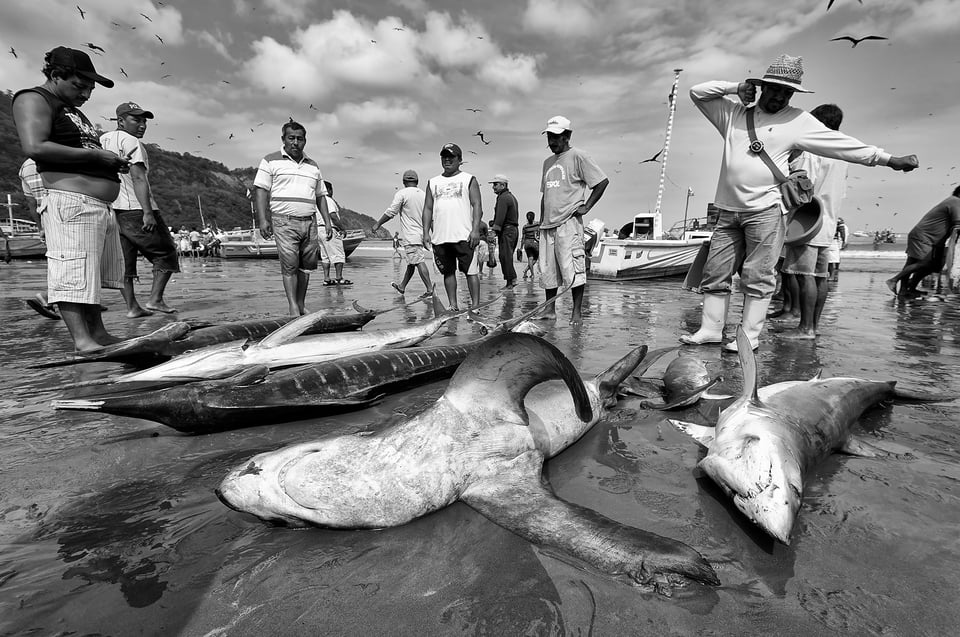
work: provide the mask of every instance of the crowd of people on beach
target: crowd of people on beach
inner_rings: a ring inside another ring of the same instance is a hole
[[[846,239],[839,213],[846,186],[848,162],[908,172],[919,166],[916,155],[895,156],[838,131],[844,113],[834,104],[822,104],[809,113],[789,105],[793,94],[813,92],[802,86],[802,58],[781,54],[761,77],[737,81],[708,81],[690,88],[692,101],[723,137],[723,155],[715,202],[717,216],[700,287],[703,297],[700,326],[679,339],[689,345],[722,344],[725,351],[737,351],[736,342],[723,343],[734,274],[739,275],[743,304],[740,325],[756,349],[780,275],[784,305],[775,315],[800,319],[792,338],[815,339],[827,293],[826,281],[839,269],[839,247]],[[14,94],[13,113],[26,161],[20,175],[42,223],[48,247],[48,305],[57,305],[79,353],[120,341],[106,330],[101,319],[100,288],[120,288],[130,317],[176,312],[164,300],[165,289],[181,258],[215,254],[221,238],[212,227],[174,230],[163,221],[149,186],[149,162],[141,140],[154,114],[127,100],[116,108],[117,129],[101,135],[80,110],[96,84],[110,88],[114,82],[98,73],[86,52],[58,46],[45,55],[43,84]],[[521,229],[520,208],[506,175],[498,173],[488,182],[496,196],[492,218],[485,221],[478,177],[462,170],[462,150],[455,142],[439,148],[440,171],[421,187],[417,171],[405,170],[401,188],[373,227],[374,231],[397,217],[401,224],[393,239],[393,250],[407,262],[402,279],[390,284],[401,295],[417,273],[427,293],[433,291],[430,260],[441,277],[451,311],[459,311],[458,272],[465,277],[471,308],[479,306],[482,269],[500,267],[505,294],[517,287],[516,262],[523,262],[522,279],[537,277],[548,301],[562,288],[572,288],[570,324],[581,324],[589,256],[583,219],[600,200],[610,181],[590,155],[570,144],[574,126],[567,117],[551,117],[543,130],[550,153],[542,164],[540,212],[528,211]],[[319,164],[305,153],[307,128],[292,119],[281,126],[281,148],[259,161],[252,196],[261,235],[276,242],[284,291],[290,315],[305,315],[310,274],[322,266],[324,285],[346,286],[343,229],[331,182],[323,178]],[[943,265],[945,239],[960,223],[960,188],[928,213],[909,236],[907,266],[886,285],[900,296],[913,296],[922,277]],[[789,206],[783,196],[806,182],[819,209],[817,229],[798,239],[786,237]],[[139,255],[154,266],[149,299],[141,305],[133,292]],[[557,318],[551,304],[541,318]]]

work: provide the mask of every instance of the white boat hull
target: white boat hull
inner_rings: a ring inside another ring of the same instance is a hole
[[[228,232],[226,237],[221,241],[221,254],[223,258],[233,259],[240,258],[261,258],[274,259],[278,258],[278,252],[274,239],[267,240],[263,239],[259,232],[245,231],[241,232]],[[362,230],[351,230],[343,240],[345,256],[349,257],[364,239],[365,235]]]
[[[592,257],[588,278],[592,280],[628,281],[686,274],[693,263],[705,238],[672,240],[622,239],[607,238],[593,251],[597,254]]]

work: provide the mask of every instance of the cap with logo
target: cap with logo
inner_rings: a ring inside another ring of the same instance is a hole
[[[108,88],[115,86],[113,81],[97,73],[89,56],[82,51],[61,46],[53,49],[45,55],[45,62],[70,69],[78,76],[98,83]]]
[[[568,131],[572,131],[572,126],[570,120],[562,116],[554,116],[548,120],[546,128],[542,132],[542,134],[547,133],[559,134]]]
[[[488,183],[494,184],[497,183],[508,184],[508,178],[503,174],[496,174]]]
[[[418,175],[413,169],[408,169],[403,173],[402,177],[402,181],[419,181]]]
[[[143,109],[136,103],[132,102],[125,102],[116,107],[116,116],[119,118],[126,115],[143,116],[148,119],[153,119],[155,115],[151,112]]]
[[[448,156],[454,156],[462,158],[462,152],[460,148],[457,144],[451,143],[446,143],[442,148],[440,152],[441,156],[447,155]]]

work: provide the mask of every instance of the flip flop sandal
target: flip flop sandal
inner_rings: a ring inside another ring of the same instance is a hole
[[[56,312],[52,306],[45,306],[36,299],[27,299],[26,303],[28,306],[39,314],[47,318],[55,320],[60,320],[62,317]]]
[[[323,281],[323,285],[326,286],[333,286],[338,284],[334,281],[328,279]]]
[[[352,281],[351,281],[347,279],[337,279],[335,283],[337,285],[352,285]]]

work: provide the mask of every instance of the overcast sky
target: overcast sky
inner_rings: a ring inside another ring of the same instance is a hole
[[[827,1],[713,0],[525,0],[484,2],[403,0],[207,0],[203,1],[93,0],[77,0],[5,0],[0,21],[0,87],[13,90],[41,84],[42,53],[60,44],[89,51],[98,71],[117,82],[113,89],[98,87],[82,110],[109,130],[116,105],[129,99],[156,113],[144,139],[171,150],[201,155],[235,168],[253,165],[280,146],[280,127],[290,116],[307,126],[307,153],[317,160],[342,204],[375,217],[388,205],[405,169],[417,169],[422,183],[440,172],[439,149],[453,141],[464,149],[464,170],[477,176],[482,186],[485,218],[492,216],[495,197],[487,181],[496,173],[506,173],[522,210],[538,210],[540,168],[549,151],[541,132],[548,118],[559,113],[573,120],[573,145],[593,156],[611,179],[605,197],[591,214],[613,228],[656,206],[660,163],[640,163],[663,147],[673,69],[683,69],[662,205],[665,228],[683,218],[690,187],[689,215],[702,215],[715,194],[722,139],[693,106],[687,94],[692,84],[709,79],[739,80],[760,75],[780,52],[804,56],[804,84],[816,93],[795,96],[792,104],[808,110],[825,101],[840,105],[846,116],[841,130],[897,155],[917,153],[921,169],[905,175],[883,167],[851,167],[848,196],[840,213],[852,228],[905,230],[960,182],[957,151],[960,134],[960,0],[836,0],[828,12]],[[830,38],[870,34],[889,38],[852,45]],[[89,42],[105,50],[100,54],[85,47]]]

